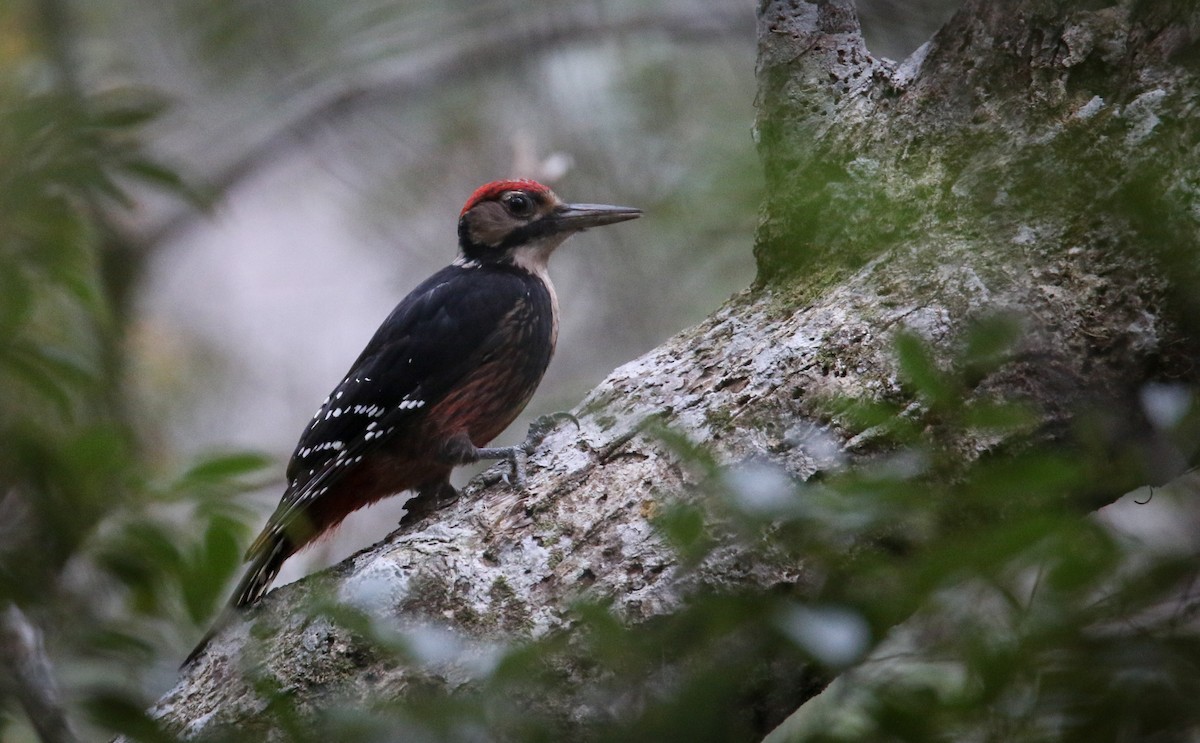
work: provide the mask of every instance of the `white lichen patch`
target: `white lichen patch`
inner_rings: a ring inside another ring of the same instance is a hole
[[[1073,115],[1076,119],[1083,120],[1087,120],[1091,118],[1101,111],[1107,105],[1101,96],[1097,95],[1092,97],[1089,101],[1076,110]]]
[[[1128,122],[1129,128],[1126,135],[1125,142],[1126,146],[1135,146],[1143,143],[1155,130],[1162,121],[1157,112],[1167,95],[1167,91],[1157,87],[1140,95],[1127,105],[1122,113],[1122,117]]]

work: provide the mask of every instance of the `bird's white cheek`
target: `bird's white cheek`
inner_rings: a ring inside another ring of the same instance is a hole
[[[515,248],[512,252],[512,260],[513,264],[544,280],[548,280],[546,272],[549,259],[555,250],[565,239],[567,235],[554,235]]]

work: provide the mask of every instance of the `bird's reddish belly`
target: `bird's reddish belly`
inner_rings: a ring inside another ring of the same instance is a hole
[[[489,443],[512,423],[529,401],[540,378],[526,379],[515,378],[510,366],[496,363],[482,365],[433,408],[428,417],[429,434],[431,438],[443,440],[465,431],[474,445],[482,447]]]

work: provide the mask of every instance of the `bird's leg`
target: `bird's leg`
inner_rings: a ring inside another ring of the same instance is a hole
[[[561,420],[568,419],[579,428],[580,424],[577,418],[569,412],[556,412],[540,416],[531,423],[524,441],[516,446],[478,449],[479,459],[508,459],[512,464],[514,485],[519,489],[524,489],[526,484],[526,473],[528,456],[532,451]]]
[[[476,447],[465,433],[460,433],[447,440],[442,447],[442,460],[455,464],[467,464],[482,460],[508,460],[512,467],[512,482],[515,488],[524,490],[527,480],[527,463],[529,454],[561,420],[566,419],[580,427],[578,419],[569,412],[557,412],[538,417],[530,424],[526,439],[518,445],[503,447]]]
[[[523,444],[509,447],[493,447],[481,448],[475,446],[465,432],[461,432],[446,440],[441,446],[440,455],[441,460],[449,464],[469,464],[484,459],[508,459],[512,464],[514,486],[524,489],[526,452]]]

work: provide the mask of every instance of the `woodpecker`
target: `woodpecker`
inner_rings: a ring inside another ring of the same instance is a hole
[[[479,187],[464,204],[458,220],[459,253],[455,261],[421,283],[395,307],[305,428],[286,469],[287,486],[278,506],[246,554],[247,567],[222,617],[187,658],[185,666],[193,661],[232,612],[256,602],[268,589],[285,561],[301,548],[335,528],[348,514],[390,495],[410,490],[416,493],[406,506],[410,515],[454,491],[448,479],[454,466],[485,459],[516,458],[521,447],[483,448],[517,418],[534,393],[552,357],[558,333],[558,300],[546,269],[550,256],[565,239],[585,229],[638,218],[641,210],[619,206],[563,203],[549,188],[531,180],[501,180]]]

